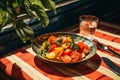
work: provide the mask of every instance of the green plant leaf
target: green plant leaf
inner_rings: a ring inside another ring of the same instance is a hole
[[[0,30],[9,22],[10,22],[9,18],[10,20],[10,16],[9,13],[0,8]]]
[[[18,0],[15,0],[12,4],[14,9],[17,14],[21,13],[20,12],[20,6],[18,2]]]
[[[26,12],[27,12],[29,16],[33,18],[34,17],[36,16],[36,12],[35,14],[31,9],[29,4],[27,3],[25,3]]]
[[[45,10],[45,8],[42,3],[41,0],[29,0],[32,5],[30,5],[30,7],[34,14],[37,14],[35,15],[40,22],[41,22],[43,27],[46,27],[49,23],[49,19]]]
[[[13,2],[13,7],[15,8],[19,7],[18,1],[16,0]]]
[[[41,0],[45,8],[52,10],[53,10],[56,15],[56,5],[53,0]]]
[[[18,35],[21,39],[23,42],[24,44],[27,40],[31,40],[31,42],[34,38],[34,33],[33,29],[23,22],[21,21],[22,22],[17,22],[14,24],[15,28],[16,31]]]
[[[49,23],[49,19],[44,9],[39,6],[35,4],[34,3],[31,7],[31,10],[35,12],[36,14],[36,16],[40,22],[41,22],[43,27],[46,27]]]
[[[16,31],[16,32],[21,39],[24,43],[28,40],[33,40],[34,38],[34,32],[31,27],[30,27],[26,24],[25,24],[21,18],[18,18],[18,15],[22,13],[22,14],[25,13],[28,15],[29,15],[30,18],[33,17],[31,18],[35,17],[41,22],[43,27],[44,27],[48,26],[49,22],[49,18],[45,10],[45,8],[54,10],[55,13],[55,3],[51,0],[44,0],[46,1],[42,0],[45,3],[41,2],[41,0],[3,0],[1,1],[0,2],[0,29],[2,29],[7,23],[12,22]]]

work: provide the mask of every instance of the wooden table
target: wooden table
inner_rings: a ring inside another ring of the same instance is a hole
[[[103,61],[102,58],[108,58],[120,67],[120,59],[119,59],[111,53],[101,50],[98,48],[95,56],[94,56],[90,59],[82,63],[81,63],[74,65],[70,65],[72,66],[50,64],[43,62],[39,59],[33,51],[30,45],[28,45],[10,53],[1,58],[0,59],[0,68],[1,72],[5,73],[5,75],[1,73],[0,74],[0,75],[3,80],[7,79],[26,80],[120,80],[120,76],[116,75]],[[100,22],[96,32],[95,34],[96,36],[95,38],[99,40],[102,43],[109,46],[110,48],[114,50],[120,54],[120,26],[118,25],[112,24],[110,23]],[[80,25],[76,24],[72,26],[70,26],[60,31],[75,33],[79,33],[79,26]]]

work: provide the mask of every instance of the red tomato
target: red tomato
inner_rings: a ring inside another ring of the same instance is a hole
[[[56,39],[56,37],[52,35],[48,38],[48,41],[52,44],[54,44]]]
[[[87,55],[89,53],[90,49],[87,45],[84,47],[84,51],[83,52]]]
[[[84,49],[85,45],[83,42],[79,42],[77,43],[80,48],[80,53],[82,53]]]
[[[67,40],[66,36],[62,36],[62,44],[66,42]]]
[[[61,57],[61,60],[64,62],[71,62],[72,60],[72,59],[69,55],[65,55]]]
[[[50,46],[49,51],[50,52],[54,50],[57,46],[58,45],[54,44]]]
[[[71,42],[72,42],[72,40],[70,36],[62,36],[62,43]]]
[[[72,38],[69,36],[65,37],[67,38],[67,42],[72,42]]]
[[[76,51],[73,51],[70,56],[71,56],[72,60],[72,62],[75,62],[81,59],[82,58],[82,54]]]
[[[70,49],[65,49],[64,51],[64,55],[70,55],[72,52],[72,50]]]

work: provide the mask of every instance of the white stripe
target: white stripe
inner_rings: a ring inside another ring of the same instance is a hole
[[[120,80],[120,76],[117,75],[110,70],[102,66],[99,66],[97,69],[97,70],[96,69],[96,64],[92,63],[94,62],[89,61],[88,60],[86,65],[92,69],[95,70],[101,73],[107,75],[109,77],[114,79],[115,80]]]
[[[103,39],[98,37],[93,37],[96,39],[100,42],[104,44],[108,45],[120,50],[120,44],[118,43],[117,43]]]
[[[22,48],[29,52],[35,56],[38,55],[33,51],[31,46],[27,46],[27,48],[25,47]]]
[[[102,52],[98,50],[97,51],[97,55],[98,53],[100,57],[105,57],[118,64],[120,64],[120,59],[116,57],[111,56]]]
[[[51,80],[44,75],[39,72],[31,66],[16,56],[15,55],[11,55],[11,56],[6,57],[7,59],[11,61],[11,62],[16,64],[26,73],[34,80]]]

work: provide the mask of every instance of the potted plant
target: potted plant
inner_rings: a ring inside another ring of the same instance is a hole
[[[34,38],[34,32],[32,28],[24,22],[24,20],[19,18],[18,15],[23,14],[27,14],[31,19],[35,17],[41,22],[43,27],[46,27],[49,23],[49,18],[45,10],[45,9],[49,9],[54,11],[54,13],[56,13],[55,6],[55,4],[53,0],[1,0],[0,3],[0,29],[1,31],[3,27],[7,24],[12,23],[15,30],[18,35],[24,43],[28,40],[32,41]]]

